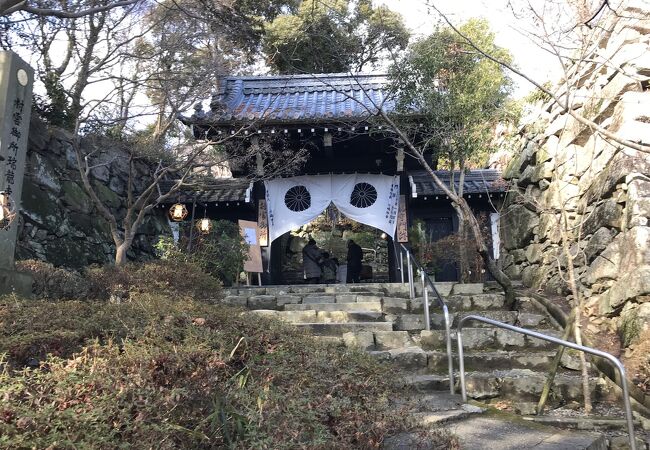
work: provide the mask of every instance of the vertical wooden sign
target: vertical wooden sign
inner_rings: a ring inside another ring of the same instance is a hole
[[[259,244],[262,248],[268,246],[268,228],[267,205],[265,199],[260,199],[258,203],[258,220],[259,240]]]
[[[400,243],[404,243],[408,242],[408,231],[406,209],[406,199],[405,195],[400,195],[399,204],[398,216],[397,221],[397,241]]]
[[[263,270],[261,255],[261,249],[259,244],[257,223],[251,221],[239,220],[239,225],[241,234],[246,242],[249,246],[248,260],[244,262],[244,271],[261,273]]]

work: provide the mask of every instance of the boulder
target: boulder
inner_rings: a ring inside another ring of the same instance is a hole
[[[506,249],[524,248],[533,239],[533,228],[539,224],[539,216],[522,205],[514,205],[509,207],[505,214],[501,215],[501,227],[503,242]]]
[[[650,294],[650,265],[646,265],[638,268],[630,272],[622,272],[622,274],[607,292],[601,296],[600,305],[600,313],[607,314],[622,307],[628,301],[634,300],[638,297]]]
[[[600,228],[604,226],[621,230],[623,217],[623,208],[613,199],[609,199],[596,207],[591,213],[587,215],[582,227],[583,233],[587,235],[595,233]]]
[[[650,253],[648,249],[650,245],[650,227],[635,227],[625,233],[620,233],[615,237],[611,243],[591,264],[583,276],[583,280],[588,286],[605,279],[617,279],[621,274],[625,274],[637,271],[639,267],[646,265],[650,265]]]
[[[604,227],[601,227],[596,231],[588,241],[587,245],[584,250],[585,258],[586,256],[587,263],[591,263],[612,241],[617,232]]]
[[[92,210],[93,204],[91,199],[86,192],[83,187],[76,183],[71,181],[64,181],[61,186],[63,203],[73,210],[88,214]]]

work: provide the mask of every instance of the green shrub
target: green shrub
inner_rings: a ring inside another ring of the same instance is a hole
[[[34,282],[32,289],[33,294],[38,298],[55,300],[66,299],[84,298],[88,295],[89,287],[88,281],[80,274],[74,271],[63,268],[58,268],[49,263],[37,260],[23,260],[16,262],[16,268],[20,271],[26,272],[32,275]]]
[[[0,354],[9,352],[21,338],[39,335],[52,338],[72,333],[87,344],[75,355],[66,350],[41,362],[41,370],[0,370],[0,448],[209,448],[328,449],[379,448],[385,437],[408,428],[407,413],[388,402],[402,390],[401,377],[365,354],[332,347],[308,337],[295,328],[262,317],[240,314],[238,310],[187,299],[181,302],[159,296],[136,294],[129,303],[116,304],[104,303],[60,302],[54,306],[45,302],[13,301],[0,305]]]
[[[176,244],[171,237],[161,237],[156,245],[156,249],[162,260],[192,262],[206,272],[219,279],[227,286],[234,284],[243,268],[244,262],[248,257],[248,246],[241,235],[238,224],[225,220],[211,221],[212,227],[210,233],[194,235],[191,250],[187,252],[188,244],[184,238],[180,244]]]
[[[217,279],[207,274],[195,263],[178,259],[169,259],[165,260],[156,260],[144,263],[130,263],[120,267],[108,266],[90,268],[85,272],[90,284],[89,297],[93,299],[111,299],[115,301],[128,300],[133,293],[165,295],[176,298],[185,297],[191,297],[197,300],[209,301],[218,299],[221,295],[221,284]]]

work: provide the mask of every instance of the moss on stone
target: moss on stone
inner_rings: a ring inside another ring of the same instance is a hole
[[[82,212],[87,214],[91,212],[92,208],[92,201],[84,189],[76,183],[71,181],[66,181],[62,183],[62,199],[64,203],[68,205],[71,209]]]
[[[23,214],[30,220],[52,231],[57,228],[62,219],[61,212],[57,203],[57,198],[52,193],[43,190],[33,183],[27,182],[23,184],[22,199],[22,206]]]
[[[95,191],[100,200],[108,207],[112,209],[119,208],[122,204],[122,200],[118,194],[113,191],[105,185],[99,182],[93,180],[92,184]]]

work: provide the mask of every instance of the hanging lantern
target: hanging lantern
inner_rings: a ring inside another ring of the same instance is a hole
[[[12,223],[16,216],[15,206],[8,193],[0,190],[0,230],[7,229]]]
[[[203,219],[198,220],[196,225],[198,230],[203,234],[209,234],[212,228],[212,224],[211,220],[207,218],[203,218]]]
[[[169,211],[169,215],[172,220],[176,222],[183,221],[186,217],[188,213],[187,208],[182,204],[179,203],[172,205]]]
[[[212,224],[211,220],[207,218],[207,205],[208,204],[204,205],[204,217],[196,222],[196,226],[198,230],[201,234],[209,234],[212,228]]]

